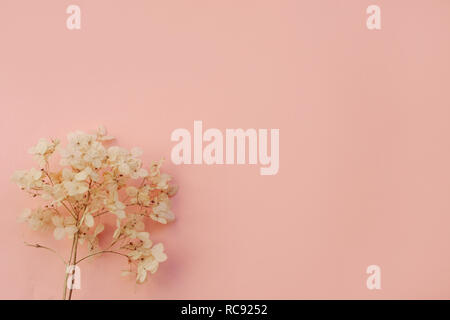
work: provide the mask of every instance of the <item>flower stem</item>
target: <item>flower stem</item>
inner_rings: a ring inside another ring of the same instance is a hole
[[[65,276],[64,283],[63,300],[66,300],[67,292],[67,286],[68,274],[67,269],[70,264],[71,264],[74,250],[75,246],[75,235],[74,238],[72,242],[72,246],[69,261],[68,259],[69,263],[67,265],[66,263]]]
[[[100,251],[89,255],[84,257],[78,261],[76,262],[79,263],[84,260],[92,256],[100,254],[108,253],[112,253],[124,256],[125,257],[128,259],[129,257],[126,255],[116,251],[108,250],[103,250],[105,251]]]
[[[69,292],[68,300],[71,300],[73,291],[73,287],[75,280],[74,276],[76,271],[75,267],[77,263],[77,255],[78,241],[78,237],[79,233],[77,232],[75,235],[74,240],[74,244],[73,259],[71,263],[72,266],[74,267],[72,271],[72,282],[70,287]]]
[[[40,248],[45,249],[52,252],[58,256],[62,262],[66,265],[67,263],[54,249],[44,246],[41,245],[37,243],[36,244],[32,244],[25,242],[24,242],[26,246],[28,246],[36,248]]]

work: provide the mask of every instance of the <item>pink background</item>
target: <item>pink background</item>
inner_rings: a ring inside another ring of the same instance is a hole
[[[174,176],[181,189],[174,201],[176,223],[150,232],[154,240],[164,241],[169,258],[147,285],[135,287],[132,280],[121,278],[120,271],[126,264],[119,256],[105,256],[82,264],[82,289],[74,293],[75,299],[291,298],[450,298],[450,34],[450,0],[417,1],[409,0],[249,1],[218,1],[0,0],[0,135],[2,140],[0,182],[1,206],[0,225],[0,298],[59,299],[62,293],[63,265],[52,253],[23,246],[23,240],[45,244],[67,253],[70,242],[59,242],[15,222],[18,215],[31,201],[9,180],[14,170],[28,168],[34,164],[26,150],[41,137],[64,137],[69,131],[94,129],[103,123],[124,147],[141,146],[148,162],[163,156],[170,159],[170,133],[178,127],[192,130],[193,120],[202,120],[205,128],[280,128],[280,170],[277,176],[259,176],[259,166],[175,166],[168,160],[164,168]],[[382,31],[369,31],[366,27],[366,7],[371,4],[381,5]],[[66,30],[67,5],[79,4],[83,13],[81,31]],[[382,290],[367,290],[365,269],[373,263],[382,267]]]

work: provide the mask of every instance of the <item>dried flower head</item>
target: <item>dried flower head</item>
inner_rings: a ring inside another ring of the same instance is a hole
[[[152,274],[156,272],[160,263],[167,259],[162,243],[153,244],[146,229],[145,220],[149,219],[164,224],[174,220],[174,215],[171,209],[170,198],[175,195],[178,188],[170,184],[171,176],[160,172],[162,161],[154,162],[146,169],[141,160],[142,151],[136,147],[130,150],[116,146],[105,147],[104,143],[115,138],[107,135],[104,127],[100,127],[96,134],[87,134],[79,131],[68,134],[68,143],[65,148],[61,147],[59,140],[40,139],[37,144],[29,150],[39,164],[40,169],[32,168],[28,170],[16,171],[13,176],[13,181],[22,189],[34,197],[40,198],[46,204],[34,209],[25,209],[18,221],[27,222],[33,230],[51,231],[56,239],[71,239],[72,245],[71,255],[66,264],[75,265],[92,256],[104,253],[114,253],[127,257],[128,267],[123,275],[134,274],[138,283],[143,283],[148,277],[148,271]],[[115,216],[116,228],[110,243],[106,248],[100,249],[98,237],[106,227],[99,221],[106,213]],[[81,259],[76,257],[78,246],[86,244],[90,253]],[[60,166],[56,169],[50,169],[50,160],[58,151],[60,155]],[[40,245],[32,245],[36,247],[54,250]],[[73,292],[70,288],[69,299]],[[67,287],[63,297],[66,297]]]

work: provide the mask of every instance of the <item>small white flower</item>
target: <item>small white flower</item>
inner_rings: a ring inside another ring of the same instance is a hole
[[[137,233],[136,237],[144,243],[142,244],[143,248],[150,248],[152,246],[152,242],[149,238],[149,233],[147,232],[141,232]]]
[[[24,170],[16,171],[13,176],[12,179],[19,187],[29,190],[30,189],[37,188],[41,188],[43,184],[42,179],[42,175],[43,175],[42,171],[38,170],[34,168],[29,169],[31,170]]]
[[[102,141],[109,141],[114,139],[116,139],[112,136],[107,135],[107,131],[105,127],[101,125],[101,126],[98,127],[97,134],[97,140]]]
[[[115,189],[114,191],[110,192],[110,196],[107,202],[107,209],[114,214],[120,219],[124,219],[126,216],[125,211],[126,205],[120,201],[118,193]]]
[[[171,176],[168,174],[164,173],[160,175],[160,176],[152,178],[152,182],[156,184],[156,188],[163,190],[167,189],[169,188],[169,184],[168,184],[171,179]]]
[[[167,224],[169,222],[173,221],[175,218],[175,216],[168,206],[167,202],[160,202],[157,206],[152,209],[154,210],[150,213],[150,217],[154,220],[163,224]]]
[[[142,156],[143,152],[140,148],[135,147],[131,149],[131,152],[130,152],[133,157],[137,158],[141,156]]]
[[[55,227],[53,234],[56,239],[59,240],[63,239],[67,234],[70,237],[74,235],[78,230],[73,222],[71,225],[70,220],[65,220],[63,217],[55,215],[52,217],[52,221]]]
[[[164,252],[164,247],[162,243],[158,243],[151,248],[151,253],[156,260],[156,261],[161,262],[163,262],[167,260],[167,256]]]
[[[89,186],[86,182],[77,180],[77,176],[74,172],[69,169],[65,168],[62,172],[63,184],[69,196],[77,196],[75,195],[83,194],[88,191],[89,187]]]
[[[20,222],[24,222],[28,221],[28,220],[32,213],[32,210],[28,208],[26,208],[26,210],[25,208],[20,216],[19,215],[18,221]]]
[[[38,142],[36,146],[32,147],[29,149],[29,153],[33,155],[34,157],[42,168],[47,162],[49,157],[54,153],[59,142],[58,140],[51,142],[46,139],[42,138],[38,141]]]
[[[137,282],[143,283],[147,277],[147,270],[152,274],[156,272],[159,266],[159,263],[163,262],[167,259],[167,255],[164,252],[164,248],[162,243],[159,243],[152,247],[150,251],[150,255],[145,258],[138,263],[137,272]]]

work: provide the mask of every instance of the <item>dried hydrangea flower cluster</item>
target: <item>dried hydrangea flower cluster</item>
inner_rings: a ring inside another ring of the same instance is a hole
[[[167,259],[162,243],[153,244],[145,227],[144,219],[151,219],[164,225],[175,219],[171,210],[170,198],[175,195],[177,188],[169,183],[171,179],[170,175],[160,172],[162,161],[154,162],[148,169],[144,168],[140,157],[142,153],[137,147],[130,151],[117,146],[105,147],[104,142],[114,138],[107,136],[105,128],[100,128],[96,134],[77,132],[68,135],[68,145],[62,149],[58,140],[49,141],[45,139],[39,140],[38,144],[29,151],[39,164],[40,168],[14,172],[13,181],[33,197],[39,197],[45,201],[46,205],[33,209],[25,209],[20,220],[28,223],[33,230],[51,230],[56,239],[72,239],[72,250],[67,265],[74,265],[91,256],[102,253],[115,253],[127,257],[129,267],[123,274],[134,274],[138,283],[144,282],[147,278],[147,273],[155,274],[160,263]],[[117,228],[109,245],[105,250],[98,247],[98,237],[104,229],[104,225],[97,220],[105,214],[115,215]],[[60,169],[56,171],[50,170],[49,160],[57,151],[61,154]],[[91,252],[85,257],[77,260],[77,245],[85,243]],[[67,289],[63,291],[65,298]]]

